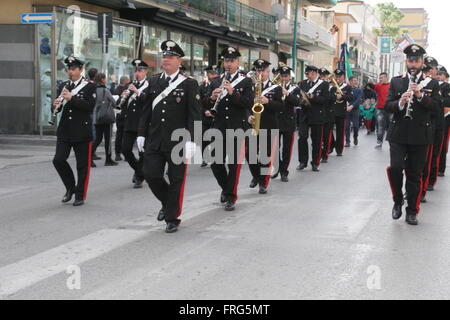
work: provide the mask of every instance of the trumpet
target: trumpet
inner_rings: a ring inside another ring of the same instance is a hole
[[[254,136],[258,136],[260,130],[261,116],[264,110],[264,107],[260,100],[262,96],[262,78],[261,73],[256,80],[255,87],[255,97],[254,104],[252,108],[252,112],[254,117],[252,134]]]
[[[59,104],[58,106],[54,108],[52,113],[51,118],[48,122],[50,125],[54,125],[56,123],[57,115],[60,111],[61,108],[64,101],[63,94],[64,92],[68,91],[68,85],[67,85],[63,87],[63,88],[60,95],[59,96],[56,100],[57,100]]]
[[[225,73],[221,84],[219,88],[221,91],[220,95],[218,96],[213,107],[210,111],[213,116],[215,116],[216,115],[218,111],[218,107],[220,102],[224,96],[223,92],[222,92],[226,83],[226,82],[230,80],[229,78],[230,76],[229,72],[225,71]]]
[[[337,82],[336,78],[333,76],[331,76],[330,79],[335,87],[336,87],[337,93],[341,95],[342,97],[344,94],[342,90]],[[337,100],[336,103],[340,103],[344,102],[344,100]]]

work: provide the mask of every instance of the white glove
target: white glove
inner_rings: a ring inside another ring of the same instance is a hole
[[[188,159],[192,159],[190,158],[194,157],[196,150],[197,147],[195,143],[191,141],[188,141],[185,146],[185,158]]]
[[[137,147],[139,151],[139,152],[143,153],[144,151],[145,139],[146,141],[145,137],[142,136],[138,136],[137,139]]]

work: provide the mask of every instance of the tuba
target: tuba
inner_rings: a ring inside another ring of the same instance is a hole
[[[261,120],[261,116],[264,110],[264,106],[263,105],[260,101],[262,94],[262,76],[260,75],[256,78],[255,87],[255,97],[254,104],[252,108],[252,112],[254,117],[252,135],[254,136],[258,136],[259,134]]]

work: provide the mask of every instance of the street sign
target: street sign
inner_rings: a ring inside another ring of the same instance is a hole
[[[51,13],[24,13],[20,15],[21,19],[21,24],[29,24],[48,23],[53,23],[53,14]]]
[[[392,38],[390,37],[380,37],[380,54],[390,54],[392,50]]]

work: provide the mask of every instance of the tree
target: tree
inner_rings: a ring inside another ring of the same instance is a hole
[[[402,12],[391,2],[385,3],[378,3],[375,7],[375,9],[380,18],[381,22],[381,28],[376,29],[375,32],[379,37],[383,35],[392,37],[394,40],[398,39],[401,35],[401,31],[398,25],[400,21],[404,16]]]

